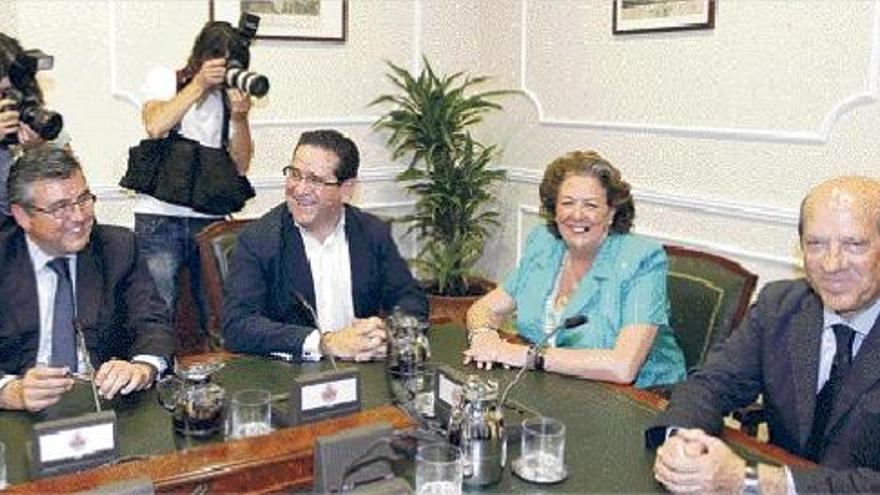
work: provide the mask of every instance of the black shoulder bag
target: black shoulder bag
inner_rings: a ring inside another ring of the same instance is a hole
[[[199,146],[198,153],[198,160],[192,190],[192,207],[198,211],[211,214],[226,215],[241,210],[247,200],[255,196],[255,191],[246,176],[240,175],[236,164],[228,152],[230,110],[226,95],[223,95],[223,121],[222,142],[221,149]]]
[[[165,138],[145,139],[129,149],[129,158],[126,172],[120,181],[120,186],[149,195],[166,202],[186,206],[203,213],[225,215],[241,210],[247,200],[255,196],[255,191],[246,177],[238,174],[237,166],[228,153],[230,111],[225,95],[223,95],[223,126],[221,149],[207,147],[194,140],[186,138],[179,134],[179,123]]]

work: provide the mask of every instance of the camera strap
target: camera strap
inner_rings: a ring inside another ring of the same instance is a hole
[[[231,113],[230,104],[228,100],[228,96],[224,90],[222,94],[223,110],[223,124],[221,138],[221,148],[228,151],[230,127],[230,123]]]
[[[230,127],[229,123],[231,116],[230,106],[226,92],[221,90],[221,97],[223,112],[221,139],[221,148],[228,151]],[[176,83],[178,92],[192,80],[194,76],[185,69],[176,70]],[[172,130],[179,133],[182,122],[178,122]]]

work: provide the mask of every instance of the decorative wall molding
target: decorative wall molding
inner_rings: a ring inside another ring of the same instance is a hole
[[[543,126],[552,127],[587,129],[603,131],[651,134],[698,139],[713,139],[731,141],[760,142],[771,142],[795,144],[823,144],[827,142],[833,128],[839,119],[855,108],[875,103],[878,98],[878,67],[880,67],[880,1],[875,2],[871,38],[871,50],[865,79],[867,87],[850,95],[832,107],[816,130],[806,129],[793,130],[762,128],[699,126],[687,126],[628,122],[564,119],[552,116],[545,111],[537,93],[527,86],[528,58],[528,8],[530,0],[521,0],[520,69],[520,89],[533,104],[538,115],[538,123]]]
[[[796,226],[798,222],[798,213],[791,210],[743,203],[695,198],[662,193],[645,189],[633,188],[632,193],[636,200],[652,204],[725,217],[753,222],[769,223],[773,225]],[[528,169],[517,168],[508,170],[508,177],[511,182],[539,185],[544,172]]]
[[[743,260],[748,260],[779,265],[788,268],[801,269],[801,262],[793,257],[776,256],[756,251],[743,249],[726,244],[707,241],[691,237],[672,236],[665,234],[651,231],[639,230],[639,234],[649,237],[659,242],[679,245],[715,253]],[[526,215],[538,215],[539,209],[532,205],[518,203],[516,217],[516,263],[518,264],[522,256],[522,248],[525,234],[524,219]]]
[[[743,221],[764,223],[777,226],[796,227],[798,222],[798,211],[764,206],[673,195],[644,189],[633,189],[633,195],[638,201],[698,213],[725,217]],[[395,178],[404,168],[397,166],[385,166],[363,169],[357,179],[364,184],[386,182],[393,182]],[[539,185],[544,172],[529,169],[512,168],[507,170],[509,181],[514,184]],[[117,201],[131,198],[131,193],[119,186],[108,184],[100,184],[91,188],[101,201]],[[257,191],[269,191],[283,189],[283,181],[281,177],[251,178],[251,183]],[[412,204],[405,201],[392,204]],[[521,218],[517,217],[518,226]]]
[[[118,29],[117,24],[117,4],[120,0],[107,0],[108,6],[108,50],[111,97],[129,104],[139,112],[143,103],[139,96],[120,87],[117,81],[117,72],[118,50],[116,41]],[[372,115],[342,117],[306,117],[278,119],[255,119],[250,122],[251,128],[325,127],[367,125],[373,123],[378,116]],[[422,39],[423,9],[423,0],[414,0],[412,23],[413,27],[412,48],[410,59],[410,70],[414,72],[421,68]]]

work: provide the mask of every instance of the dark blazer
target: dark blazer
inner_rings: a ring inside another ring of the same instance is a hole
[[[281,204],[244,229],[239,237],[231,262],[230,272],[225,282],[222,325],[226,346],[233,351],[262,354],[278,350],[300,356],[304,339],[314,330],[316,324],[302,300],[315,309],[314,283],[299,230],[294,223],[286,204]],[[426,295],[413,278],[406,263],[401,257],[391,236],[390,228],[384,221],[353,206],[345,205],[345,233],[349,246],[354,312],[356,318],[371,317],[397,306],[414,315],[427,318],[428,308]]]
[[[95,225],[88,244],[77,256],[76,281],[77,320],[83,330],[84,339],[93,365],[96,369],[104,362],[114,357],[126,359],[139,354],[153,355],[164,358],[170,365],[174,347],[174,336],[166,306],[157,292],[145,262],[138,256],[133,233],[122,227]],[[36,281],[23,230],[17,227],[0,231],[0,369],[5,374],[21,374],[35,365],[39,342],[39,314]]]
[[[657,418],[655,426],[676,426],[702,429],[716,435],[722,430],[722,417],[736,408],[750,404],[762,393],[765,407],[771,442],[797,455],[804,455],[815,411],[823,314],[822,302],[804,280],[773,282],[764,288],[745,322],[710,353],[703,366],[674,391],[668,409]],[[880,492],[880,317],[868,336],[863,342],[839,391],[826,432],[824,451],[820,456],[821,469],[791,468],[798,492]],[[661,437],[655,430],[648,430],[648,444],[655,447]]]

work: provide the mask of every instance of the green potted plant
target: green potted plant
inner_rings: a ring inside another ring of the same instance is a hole
[[[446,76],[437,76],[427,60],[423,59],[424,67],[417,76],[389,62],[390,71],[388,77],[401,93],[382,95],[369,105],[386,105],[392,108],[373,124],[374,129],[391,131],[387,141],[394,159],[412,154],[408,167],[395,178],[416,200],[413,213],[396,220],[408,225],[407,232],[415,235],[420,247],[413,264],[432,296],[432,317],[445,316],[460,321],[472,301],[495,285],[474,275],[474,266],[481,257],[489,230],[498,225],[498,212],[492,209],[494,187],[506,178],[506,171],[489,167],[499,152],[497,146],[486,146],[475,139],[469,131],[489,112],[503,108],[493,99],[514,92],[502,90],[470,93],[477,86],[487,81],[487,77],[470,77],[461,72]],[[438,303],[448,303],[449,297],[467,297],[464,308],[454,309],[458,314],[438,315]]]

